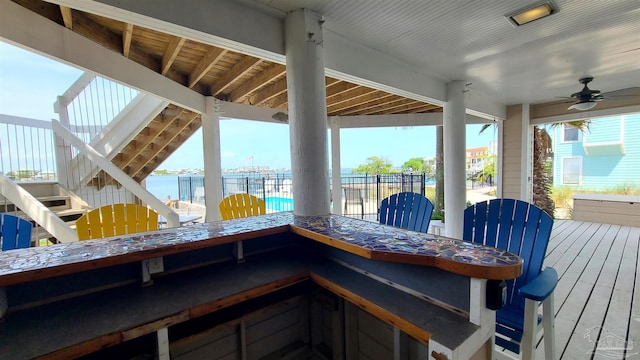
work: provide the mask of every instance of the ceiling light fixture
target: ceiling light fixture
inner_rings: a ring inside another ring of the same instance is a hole
[[[538,3],[534,5],[530,6],[513,13],[506,15],[505,16],[513,25],[517,27],[548,16],[557,12],[556,8],[548,1],[542,3]]]
[[[591,101],[587,102],[581,102],[574,104],[567,109],[570,110],[576,110],[585,111],[591,109],[597,105],[597,102]]]

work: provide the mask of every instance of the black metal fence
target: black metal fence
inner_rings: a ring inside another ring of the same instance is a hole
[[[343,215],[374,220],[377,216],[381,201],[392,194],[402,192],[415,192],[427,196],[426,191],[429,179],[423,174],[399,174],[365,175],[343,175],[341,181],[342,201],[341,205]],[[292,179],[290,173],[264,175],[260,174],[250,175],[226,175],[222,177],[223,197],[237,193],[248,193],[265,200],[268,212],[288,211],[293,210]],[[184,201],[203,203],[205,198],[204,185],[204,177],[200,176],[178,177],[179,198]],[[334,194],[334,187],[330,178],[331,193]]]

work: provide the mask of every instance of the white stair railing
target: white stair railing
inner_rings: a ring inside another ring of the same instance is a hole
[[[0,172],[15,181],[53,181],[57,179],[53,136],[51,122],[9,115],[0,114]]]
[[[138,91],[126,86],[85,72],[63,95],[59,96],[54,104],[54,109],[64,127],[70,130],[85,143],[91,143],[98,134],[122,114],[124,110],[135,107],[135,98],[139,95]],[[58,152],[57,161],[59,172],[59,181],[67,188],[76,192],[81,193],[86,184],[86,180],[97,174],[97,169],[88,162],[74,149],[58,138],[56,142]],[[92,201],[99,205],[100,201]]]
[[[60,242],[68,242],[77,241],[77,235],[75,231],[46,207],[36,199],[28,192],[7,177],[0,174],[0,193],[37,223]]]
[[[155,115],[161,112],[169,103],[154,96],[142,93],[139,93],[113,120],[94,135],[89,144],[107,159],[111,160],[142,130]],[[69,166],[71,174],[77,174],[74,189],[75,191],[79,191],[82,186],[98,175],[100,169],[92,163],[81,154],[77,154]],[[77,134],[77,131],[70,130]]]
[[[60,122],[54,120],[51,124],[56,135],[60,137],[67,143],[74,147],[76,151],[82,154],[92,162],[96,164],[117,181],[125,187],[141,200],[166,218],[168,227],[176,227],[180,226],[178,214],[149,192],[139,184],[92,147],[84,142],[69,130],[62,126]]]

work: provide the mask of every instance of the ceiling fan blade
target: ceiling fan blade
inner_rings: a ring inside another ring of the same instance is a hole
[[[640,96],[640,87],[630,87],[632,88],[627,88],[608,92],[601,94],[606,98],[604,99],[609,99],[612,97],[633,96]]]

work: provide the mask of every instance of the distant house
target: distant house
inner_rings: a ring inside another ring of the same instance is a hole
[[[589,130],[583,133],[578,129],[565,124],[555,128],[553,132],[554,156],[554,186],[568,186],[578,190],[607,190],[621,185],[640,184],[640,114],[630,115],[592,119]]]
[[[489,154],[489,147],[479,147],[477,148],[470,148],[466,149],[466,170],[468,175],[475,174],[482,170]]]

